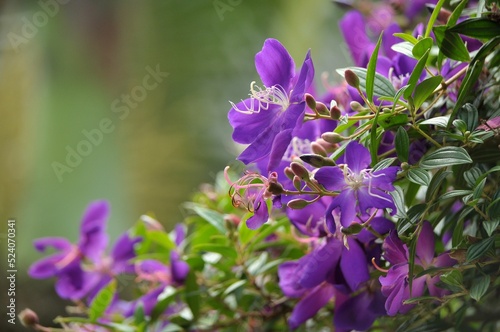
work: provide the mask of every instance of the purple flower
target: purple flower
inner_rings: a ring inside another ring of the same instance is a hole
[[[332,211],[338,208],[340,209],[340,222],[343,227],[347,227],[356,220],[356,216],[364,216],[369,208],[385,209],[388,208],[392,210],[392,215],[397,211],[392,198],[386,191],[394,191],[393,181],[394,183],[399,167],[395,166],[376,171],[368,168],[371,162],[370,152],[359,143],[352,141],[346,146],[344,157],[345,164],[337,166],[330,166],[320,168],[315,175],[315,179],[328,190],[333,191],[338,191],[339,193],[332,201],[326,212],[326,222],[330,232],[335,233],[336,226]]]
[[[409,256],[408,247],[402,243],[398,237],[396,232],[392,231],[388,237],[384,241],[383,248],[385,252],[384,258],[393,265],[389,270],[386,276],[379,277],[379,280],[382,286],[382,294],[387,297],[385,304],[385,308],[388,315],[394,316],[398,313],[404,314],[414,307],[414,304],[404,304],[404,301],[412,297],[421,297],[424,293],[426,283],[431,296],[441,297],[446,294],[446,290],[437,287],[436,284],[439,280],[439,275],[431,276],[425,275],[418,278],[414,278],[412,282],[412,291],[410,294],[409,279],[409,265],[408,260]],[[426,221],[422,225],[422,229],[418,237],[416,248],[415,260],[415,264],[422,267],[424,270],[433,267],[446,267],[454,265],[457,262],[451,258],[448,253],[444,253],[434,258],[434,246],[435,246],[433,229],[430,223]]]
[[[268,158],[268,171],[273,171],[278,165],[292,138],[292,132],[302,125],[305,109],[304,94],[311,83],[314,75],[314,67],[308,51],[298,76],[295,72],[295,63],[283,45],[275,39],[266,39],[262,51],[256,54],[255,59],[256,68],[264,85],[260,87],[252,81],[250,97],[236,104],[231,103],[232,107],[228,115],[229,121],[234,130],[232,137],[235,142],[249,145],[240,155],[238,159],[247,164]]]

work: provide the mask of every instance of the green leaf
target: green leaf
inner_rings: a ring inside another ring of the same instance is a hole
[[[174,242],[172,240],[167,234],[162,231],[156,230],[152,230],[147,232],[147,239],[148,239],[157,244],[169,250],[174,249],[176,246]]]
[[[417,124],[422,125],[435,125],[439,127],[445,128],[447,125],[449,121],[449,116],[438,116],[440,117],[435,117],[422,121]]]
[[[481,47],[473,58],[471,62],[472,63],[476,62],[477,61],[483,61],[489,54],[493,52],[498,44],[500,44],[500,36],[498,36],[490,40],[481,46]]]
[[[452,32],[457,33],[471,37],[481,39],[488,39],[496,37],[500,35],[500,24],[487,18],[481,17],[479,18],[473,18],[467,19],[448,29],[448,31]]]
[[[419,109],[424,102],[433,94],[435,89],[441,84],[442,80],[442,76],[433,76],[423,81],[415,87],[414,96],[413,94],[415,109]]]
[[[448,166],[456,165],[468,163],[472,163],[472,160],[466,150],[460,147],[447,146],[425,155],[420,162],[420,167],[427,169],[431,169],[440,168]]]
[[[468,2],[468,0],[462,0],[452,13],[449,18],[447,23],[447,27],[450,27],[455,25],[460,16],[462,12],[466,6]]]
[[[469,103],[465,103],[462,107],[461,106],[457,114],[457,118],[460,119],[465,122],[466,125],[466,129],[471,132],[475,130],[477,128],[479,119],[478,116],[478,112],[477,108],[473,105]]]
[[[151,314],[151,319],[152,321],[156,321],[165,311],[169,305],[169,304],[173,302],[178,294],[175,288],[171,286],[166,286],[163,290],[161,294],[157,297],[155,306],[154,307]]]
[[[429,172],[421,168],[412,168],[408,171],[407,176],[408,180],[409,180],[414,183],[425,186],[428,186],[431,180],[431,176],[430,176]]]
[[[470,61],[470,56],[468,51],[463,41],[458,34],[451,32],[447,30],[447,26],[435,26],[434,29],[434,33],[436,37],[436,41],[438,45],[441,52],[446,56],[451,59],[459,61],[466,62]]]
[[[188,209],[193,211],[213,226],[221,233],[225,234],[226,232],[223,215],[214,210],[208,209],[198,204],[194,203],[185,203],[184,206]]]
[[[479,242],[475,243],[468,248],[466,257],[467,261],[473,261],[481,257],[493,247],[494,243],[494,237],[491,237],[484,239]]]
[[[411,96],[422,73],[424,69],[429,55],[429,51],[427,51],[419,60],[414,68],[413,72],[412,72],[408,81],[408,87],[409,88],[405,89],[403,96],[407,99]]]
[[[478,199],[482,196],[484,187],[486,182],[486,178],[485,178],[474,188],[473,195],[473,199]]]
[[[218,253],[227,258],[235,259],[237,256],[235,249],[224,244],[205,243],[203,244],[199,244],[195,246],[193,246],[192,250],[195,251],[200,251],[213,252]]]
[[[246,284],[247,282],[247,280],[239,280],[235,282],[234,283],[227,287],[223,293],[223,295],[227,295],[231,293],[239,288],[240,288]]]
[[[418,41],[413,35],[405,33],[394,33],[393,35],[402,39],[408,42],[409,42],[414,45],[418,43]]]
[[[375,76],[373,86],[373,94],[380,97],[385,96],[393,98],[396,94],[396,90],[390,81],[385,77],[380,74],[375,72]],[[337,72],[342,76],[344,76],[345,70],[349,69],[355,73],[358,77],[360,81],[360,89],[366,92],[367,86],[367,69],[358,67],[350,67],[348,68],[338,69]]]
[[[368,101],[373,101],[374,87],[375,76],[376,70],[376,66],[378,58],[378,54],[380,46],[382,41],[382,37],[383,33],[381,33],[374,49],[371,56],[367,67],[366,86],[366,92]]]
[[[392,45],[391,48],[393,50],[396,52],[403,54],[409,57],[414,58],[413,54],[413,50],[414,44],[410,43],[412,42],[404,41],[406,42],[402,42]]]
[[[373,120],[373,124],[370,133],[370,144],[369,149],[371,157],[372,162],[372,166],[377,163],[378,159],[377,151],[378,151],[380,141],[377,137],[378,129],[377,124],[379,113],[379,111],[377,111]],[[380,128],[382,131],[383,133],[383,128]]]
[[[400,113],[402,114],[390,115],[390,116],[378,121],[379,125],[383,128],[386,129],[390,129],[394,127],[399,126],[406,125],[408,122],[408,114],[404,114]]]
[[[479,301],[481,298],[487,291],[489,287],[490,283],[490,277],[487,275],[483,275],[473,281],[470,291],[470,297],[477,301]]]
[[[447,199],[456,197],[460,197],[471,194],[473,192],[470,190],[455,190],[447,192],[440,196],[440,200],[445,200]]]
[[[409,137],[405,129],[401,126],[402,127],[399,127],[396,133],[395,140],[395,147],[397,155],[400,161],[404,162],[408,162],[409,152]]]
[[[424,36],[425,37],[429,37],[430,35],[430,33],[435,22],[445,1],[443,0],[439,0],[435,7],[434,8],[428,23],[427,26]]]
[[[451,286],[455,286],[456,287],[461,288],[463,287],[462,282],[463,284],[463,277],[461,272],[457,270],[452,270],[441,275],[440,278],[441,281]]]
[[[473,61],[467,70],[466,74],[459,89],[456,103],[454,107],[447,126],[449,128],[456,114],[460,108],[463,104],[473,86],[476,84],[480,74],[481,74],[484,63],[481,59],[480,61]]]
[[[185,292],[183,292],[184,297],[185,301],[188,305],[193,315],[194,321],[198,318],[200,314],[201,302],[200,288],[197,282],[195,273],[191,270],[189,272],[185,282]]]
[[[462,241],[464,236],[463,232],[464,228],[464,221],[465,220],[461,219],[454,225],[452,236],[452,246],[453,248],[457,248]]]
[[[424,54],[432,48],[433,44],[433,39],[429,37],[419,40],[412,50],[412,55],[417,59],[419,59],[424,56]]]
[[[492,235],[496,230],[500,223],[500,218],[497,218],[490,221],[484,221],[482,225],[486,232],[487,232],[488,236],[492,236]]]
[[[396,159],[395,157],[391,158],[387,158],[383,159],[373,166],[372,170],[375,171],[381,170],[391,166]]]
[[[103,288],[99,291],[92,301],[89,308],[89,316],[90,320],[94,322],[103,315],[105,311],[111,303],[116,290],[117,285],[115,279],[113,279]]]
[[[426,194],[426,201],[431,201],[436,194],[440,188],[443,182],[448,176],[452,174],[452,172],[448,171],[447,170],[446,172],[444,168],[442,168],[434,175],[428,187]]]
[[[395,204],[397,208],[397,211],[396,216],[404,218],[407,217],[406,212],[406,210],[404,198],[404,193],[401,187],[397,186],[395,186],[395,190],[389,193],[392,197]]]

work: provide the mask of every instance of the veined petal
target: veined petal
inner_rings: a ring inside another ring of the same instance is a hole
[[[334,198],[330,206],[339,207],[340,209],[340,221],[343,227],[347,227],[355,220],[356,214],[356,204],[357,206],[355,193],[352,189],[347,189],[343,191],[338,195]],[[328,213],[327,216],[328,219]]]
[[[322,167],[315,173],[314,178],[322,185],[328,190],[333,191],[340,191],[346,186],[346,182],[342,171],[339,167],[333,166],[325,166],[327,167]]]
[[[306,292],[306,288],[302,287],[299,283],[300,271],[300,265],[298,261],[290,261],[279,265],[278,270],[279,281],[279,285],[284,295],[294,298],[300,297]]]
[[[375,188],[371,188],[361,187],[357,192],[357,196],[361,213],[365,214],[369,208],[376,208],[383,209],[388,208],[392,210],[391,214],[393,214],[397,211],[393,201],[392,196],[391,196],[385,192]]]
[[[236,158],[246,164],[252,163],[268,156],[271,150],[274,139],[280,131],[279,126],[269,126],[262,130],[259,136]]]
[[[357,11],[350,11],[343,16],[343,17],[340,21],[339,25],[345,41],[347,44],[352,57],[356,66],[364,67],[368,62],[368,56],[372,53],[370,49],[374,47],[366,33],[365,26],[365,22],[362,14]]]
[[[264,199],[262,199],[262,194],[259,194],[254,203],[255,207],[254,208],[254,215],[247,220],[246,223],[248,228],[251,229],[256,229],[260,227],[265,223],[267,222],[269,218],[269,214],[268,210],[267,205]]]
[[[384,240],[382,247],[385,252],[384,257],[388,262],[394,265],[402,263],[408,263],[408,251],[406,247],[399,238],[396,231],[392,230],[389,234]]]
[[[273,142],[270,154],[269,159],[267,170],[269,172],[277,171],[280,163],[292,139],[292,133],[293,129],[287,129],[277,134]]]
[[[379,303],[377,301],[381,294],[370,294],[367,292],[362,292],[360,294],[350,298],[335,308],[334,317],[335,332],[339,329],[344,329],[348,331],[356,330],[357,331],[364,331],[370,328],[376,318],[385,314],[385,312],[380,313],[378,309]]]
[[[290,329],[295,329],[312,317],[323,307],[330,301],[334,294],[334,289],[332,285],[324,283],[317,287],[308,294],[300,301],[296,305],[288,321]]]
[[[320,248],[315,250],[301,259],[300,264],[302,267],[299,283],[303,288],[312,288],[325,281],[329,273],[336,268],[342,252],[342,243],[337,240],[331,240],[326,243]]]
[[[263,128],[269,127],[282,109],[280,105],[268,105],[268,109],[259,109],[259,101],[253,100],[249,98],[240,102],[235,105],[238,110],[233,107],[228,114],[228,119],[230,124],[234,129],[232,137],[235,142],[243,144],[251,144],[262,132]],[[249,108],[255,112],[248,114],[242,113],[242,111],[247,111]]]
[[[303,95],[307,90],[310,86],[313,80],[314,76],[314,66],[311,58],[310,51],[308,51],[305,58],[298,78],[292,91],[291,97],[290,98],[291,102],[300,102],[304,101]]]
[[[399,166],[392,166],[384,169],[373,172],[370,174],[368,179],[364,179],[363,183],[368,186],[374,187],[383,190],[388,191],[392,191],[395,189],[393,183],[396,179],[397,173],[400,169]]]
[[[345,150],[345,161],[351,171],[356,174],[360,174],[362,170],[367,169],[371,162],[371,157],[368,149],[356,141],[351,141],[347,146]]]
[[[106,233],[106,223],[109,213],[109,205],[107,201],[102,200],[93,202],[88,206],[82,219],[80,231],[80,239],[78,246],[84,255],[94,261],[98,261],[99,260],[107,245],[108,237]]]
[[[291,81],[295,75],[295,64],[291,56],[282,44],[277,39],[267,39],[264,43],[262,50],[255,55],[255,61],[256,69],[260,76],[265,86],[270,87],[278,84],[287,91],[289,90]]]

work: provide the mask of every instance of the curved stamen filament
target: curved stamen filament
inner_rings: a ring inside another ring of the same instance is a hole
[[[286,110],[290,104],[289,95],[286,91],[282,86],[278,84],[271,87],[264,87],[262,88],[257,85],[255,81],[253,81],[250,86],[250,100],[249,105],[243,100],[241,100],[246,110],[241,109],[237,107],[234,102],[229,101],[234,110],[243,114],[249,114],[258,113],[262,110],[268,110],[270,105],[276,105],[281,106],[282,110]]]

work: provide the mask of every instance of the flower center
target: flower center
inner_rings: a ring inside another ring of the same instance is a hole
[[[262,110],[268,110],[270,105],[277,105],[281,107],[282,111],[284,111],[289,107],[290,103],[289,96],[281,85],[275,85],[271,87],[267,87],[263,86],[263,88],[260,87],[253,81],[250,86],[250,101],[246,102],[242,100],[245,110],[239,109],[232,101],[230,103],[234,110],[244,114],[249,114],[258,113]]]
[[[346,166],[344,168],[344,177],[346,184],[354,190],[358,190],[363,184],[363,181],[366,177],[369,172],[362,171],[359,175],[355,173]]]

